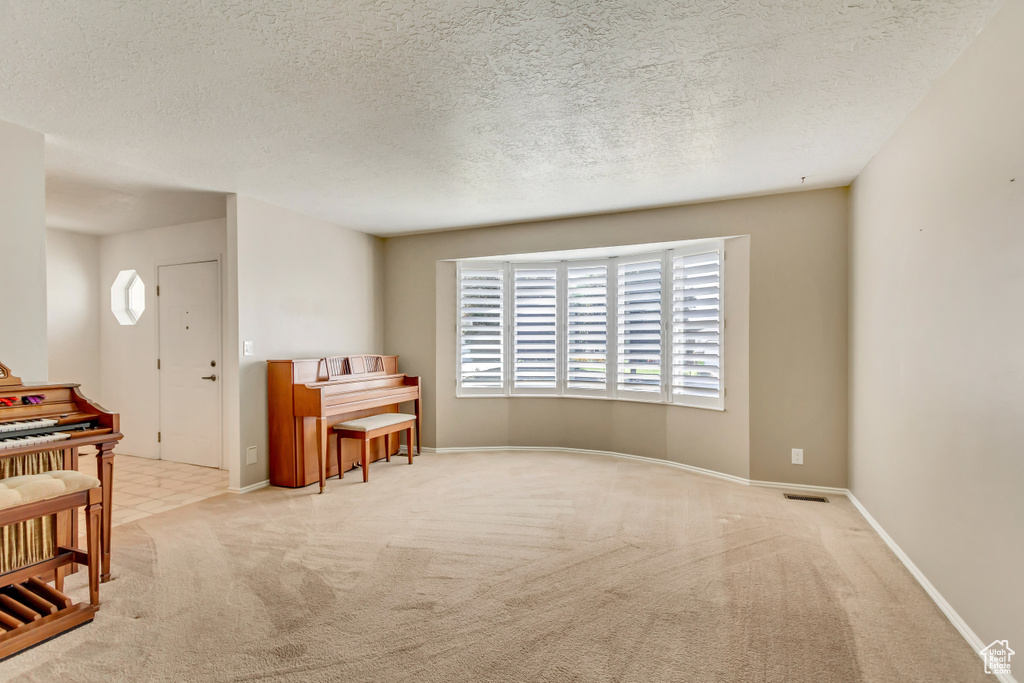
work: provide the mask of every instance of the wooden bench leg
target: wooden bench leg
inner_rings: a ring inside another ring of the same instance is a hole
[[[421,425],[422,417],[422,408],[420,399],[416,399],[414,403],[416,419],[415,425],[417,449],[417,455],[421,455],[420,448],[422,437]]]
[[[385,450],[386,462],[390,462],[390,453],[392,446],[392,434],[387,434],[384,438],[384,444]]]
[[[55,536],[58,546],[66,544],[75,548],[80,547],[79,540],[74,532],[77,527],[78,508],[70,510],[65,510],[55,514]],[[63,591],[65,577],[71,574],[74,567],[74,563],[54,569],[54,587],[59,591]]]
[[[370,441],[368,438],[364,438],[361,443],[361,459],[363,479],[364,483],[368,482],[369,460],[369,451]]]
[[[343,438],[339,433],[337,440],[337,459],[339,474],[339,479],[344,479],[343,460]]]
[[[413,464],[414,451],[415,447],[414,429],[415,428],[411,427],[406,430],[407,439],[408,460],[409,464]]]

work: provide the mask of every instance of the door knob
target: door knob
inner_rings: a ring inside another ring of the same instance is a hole
[[[216,381],[217,379],[217,375],[215,374],[211,374],[213,375],[202,377],[201,379],[205,380]]]

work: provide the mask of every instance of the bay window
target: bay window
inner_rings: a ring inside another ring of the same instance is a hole
[[[660,402],[724,410],[722,346],[724,321],[722,292],[724,249],[722,240],[701,240],[662,250],[593,259],[534,260],[545,255],[526,255],[505,260],[466,260],[458,262],[458,396],[572,396]]]

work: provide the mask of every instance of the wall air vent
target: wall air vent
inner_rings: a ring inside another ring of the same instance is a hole
[[[829,503],[828,499],[820,496],[801,495],[795,494],[791,494],[788,493],[784,494],[785,498],[792,500],[809,501],[816,502],[820,502]]]

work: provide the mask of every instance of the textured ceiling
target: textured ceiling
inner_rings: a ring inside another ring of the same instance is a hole
[[[184,202],[209,202],[209,196],[182,191],[237,192],[376,234],[448,228],[842,184],[852,179],[995,11],[999,0],[737,0],[656,2],[639,0],[380,0],[373,2],[326,0],[91,0],[0,1],[0,118],[47,133],[63,151],[48,166],[64,199],[74,198],[86,164],[66,164],[66,157],[108,160],[108,168],[137,169],[142,179],[160,178]],[[120,171],[94,182],[103,192],[129,179]],[[74,201],[63,201],[61,212],[74,211]]]

